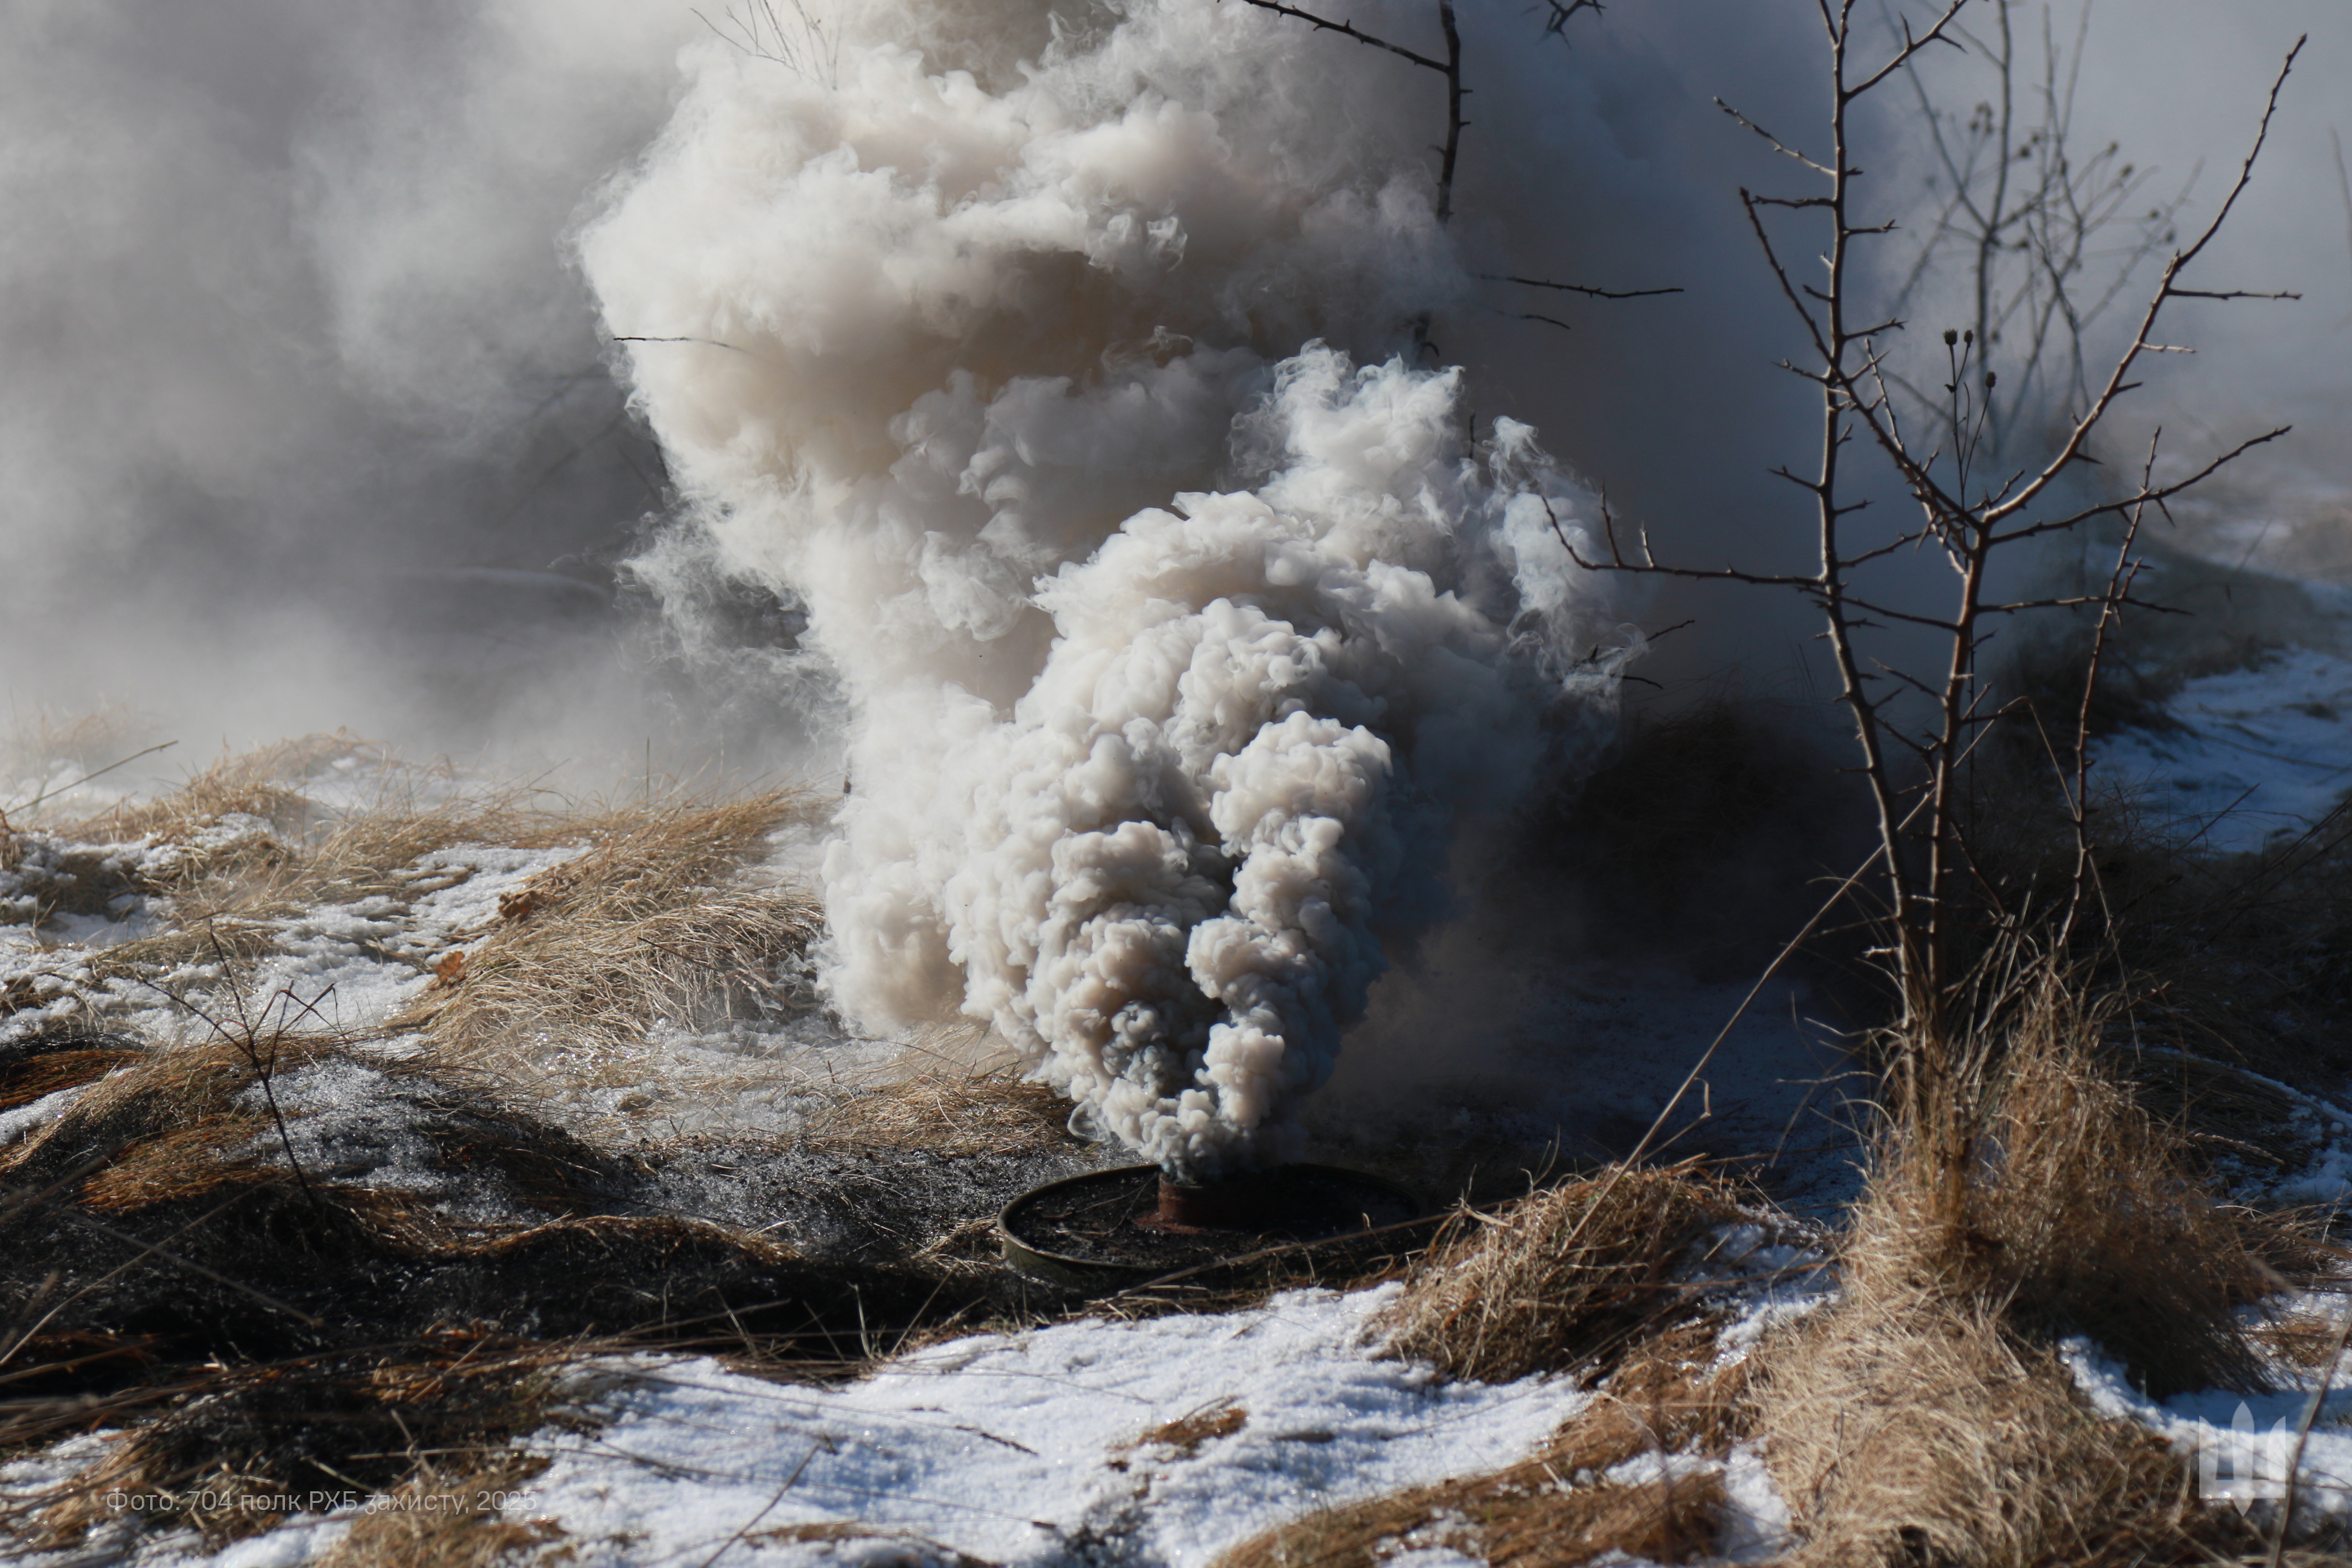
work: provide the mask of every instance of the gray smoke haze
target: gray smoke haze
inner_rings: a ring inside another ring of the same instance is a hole
[[[0,554],[8,592],[0,653],[16,715],[126,702],[198,747],[346,724],[422,748],[479,743],[483,707],[541,637],[597,618],[602,589],[452,569],[526,569],[620,542],[618,531],[660,501],[654,454],[625,425],[562,237],[593,184],[652,134],[673,95],[673,50],[699,24],[669,5],[496,3],[369,5],[235,0],[172,6],[11,1],[0,16],[0,184],[10,216],[0,262]]]
[[[672,704],[609,604],[613,562],[770,726],[845,744],[862,784],[826,874],[836,916],[835,994],[871,1017],[985,1016],[1140,1147],[1205,1172],[1319,1078],[1387,959],[1446,914],[1444,846],[1581,757],[1507,700],[1590,648],[1696,616],[1639,667],[1673,701],[1714,689],[1798,701],[1821,687],[1810,614],[1793,598],[1590,580],[1554,558],[1521,501],[1538,492],[1590,540],[1596,489],[1678,559],[1781,570],[1806,563],[1804,498],[1767,470],[1808,463],[1819,418],[1807,386],[1773,365],[1802,346],[1734,193],[1804,191],[1807,176],[1717,111],[1719,96],[1801,146],[1817,146],[1823,96],[1814,8],[1800,0],[1617,0],[1552,37],[1517,3],[1462,5],[1473,106],[1450,229],[1431,211],[1443,88],[1409,63],[1225,0],[894,0],[809,8],[817,30],[767,34],[655,0],[415,0],[397,6],[221,0],[164,7],[11,0],[0,13],[0,183],[12,219],[0,250],[0,657],[17,712],[127,700],[194,740],[352,725],[415,749],[601,752],[695,749],[715,710]],[[2132,417],[2198,444],[2294,420],[2295,442],[2187,521],[2192,544],[2352,567],[2345,334],[2352,321],[2352,213],[2329,123],[2352,33],[2327,4],[2114,0],[2092,13],[2076,134],[2187,183],[2189,224],[2225,189],[2278,59],[2301,27],[2314,30],[2262,175],[2200,284],[2304,289],[2304,303],[2182,312],[2200,359],[2159,364]],[[1925,151],[1894,93],[1874,132],[1868,199],[1906,221],[1925,210]],[[1420,0],[1334,0],[1354,22],[1426,50],[1437,31]],[[1512,275],[1680,295],[1605,303],[1492,280]],[[1928,354],[1957,294],[1931,279],[1906,353]],[[1589,741],[1611,710],[1588,690],[1553,727]],[[1879,593],[1927,593],[1937,569],[1900,558]],[[1182,1068],[1207,1053],[1218,1104],[1186,1100]],[[1960,104],[1984,89],[1958,58],[1931,79]]]
[[[1486,6],[1468,15],[1478,120],[1450,230],[1423,149],[1440,89],[1425,70],[1256,9],[1186,0],[1069,11],[1006,2],[986,14],[930,0],[795,7],[763,47],[697,46],[678,114],[583,238],[584,266],[683,490],[683,512],[643,568],[681,606],[698,571],[751,580],[806,606],[809,652],[840,679],[855,796],[824,867],[833,995],[869,1026],[906,1026],[960,1010],[997,1033],[1129,1145],[1187,1176],[1281,1157],[1301,1098],[1325,1079],[1394,942],[1411,942],[1443,912],[1429,886],[1459,833],[1528,805],[1547,706],[1532,690],[1586,647],[1636,647],[1634,584],[1575,569],[1537,505],[1591,553],[1598,503],[1537,446],[1546,437],[1682,559],[1787,573],[1807,564],[1800,492],[1765,493],[1758,477],[1777,460],[1802,467],[1810,399],[1772,362],[1804,355],[1730,189],[1790,184],[1774,150],[1725,129],[1706,82],[1801,144],[1821,85],[1778,14],[1654,6],[1547,54],[1525,19]],[[1645,607],[1702,623],[1660,667],[1685,680],[1716,664],[1768,685],[1805,628],[1801,603],[1658,592]],[[1437,53],[1429,6],[1396,0],[1349,11],[1379,37]],[[1930,604],[1940,559],[1906,551],[1863,585],[1888,601]],[[1623,289],[1677,282],[1674,297],[1572,310],[1527,276]],[[1883,175],[1862,218],[1914,216],[1924,187]],[[1572,683],[1556,700],[1569,734],[1591,734],[1601,694]],[[1897,170],[1907,128],[1890,92],[1880,148]],[[1902,521],[1889,504],[1852,526],[1857,549]],[[1884,633],[1865,650],[1900,667],[1927,651]],[[1571,742],[1549,761],[1556,780],[1594,759]],[[1801,227],[1781,251],[1810,281]],[[1043,16],[1045,46],[1007,64]]]
[[[163,7],[14,0],[0,11],[0,177],[12,217],[0,258],[0,556],[11,593],[0,643],[11,705],[69,710],[106,697],[145,705],[196,734],[260,735],[344,721],[432,746],[446,716],[413,643],[371,629],[435,612],[435,584],[385,574],[452,566],[537,568],[618,540],[658,499],[651,451],[617,427],[591,309],[563,258],[567,233],[600,183],[651,139],[680,89],[675,50],[709,30],[682,5],[460,0],[385,5],[226,0]],[[1800,142],[1821,109],[1811,9],[1711,0],[1622,0],[1547,41],[1516,5],[1465,5],[1477,121],[1465,138],[1455,235],[1474,271],[1520,272],[1610,287],[1685,286],[1683,297],[1609,304],[1484,285],[1477,308],[1441,317],[1437,347],[1468,370],[1471,411],[1523,417],[1619,509],[1699,555],[1800,536],[1797,501],[1760,477],[1809,445],[1804,391],[1769,366],[1795,346],[1741,223],[1732,187],[1786,188],[1794,171],[1721,117],[1717,94]],[[2263,174],[2211,266],[2218,279],[2305,290],[2303,305],[2204,310],[2198,363],[2163,365],[2142,407],[2183,437],[2292,418],[2291,481],[2231,491],[2238,510],[2290,511],[2266,549],[2300,536],[2303,564],[2324,563],[2352,446],[2341,363],[2352,326],[2352,267],[2330,89],[2352,64],[2339,9],[2315,0],[2247,7],[2205,0],[2113,0],[2093,11],[2079,132],[2179,179],[2204,163],[2191,203],[2218,195],[2271,70],[2297,30],[2315,32]],[[1678,682],[1745,668],[1749,682],[1787,687],[1811,627],[1794,607],[1678,592],[1644,620],[1706,619],[1653,656],[1651,676]],[[1379,81],[1391,130],[1425,142],[1443,115],[1433,78],[1327,37],[1321,68]],[[936,30],[1008,72],[1051,37],[1050,7],[969,5]],[[1402,37],[1426,45],[1430,22],[1410,5],[1380,12]],[[1885,166],[1890,188],[1916,180],[1916,147]],[[1574,331],[1507,318],[1521,310],[1559,316]]]

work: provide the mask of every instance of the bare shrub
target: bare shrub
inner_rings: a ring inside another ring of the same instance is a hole
[[[1620,1167],[1535,1194],[1492,1215],[1466,1210],[1451,1221],[1383,1321],[1391,1353],[1428,1362],[1451,1376],[1504,1383],[1534,1373],[1574,1368],[1634,1331],[1658,1323],[1686,1300],[1673,1276],[1702,1235],[1738,1214],[1727,1190],[1690,1163],[1665,1169]]]

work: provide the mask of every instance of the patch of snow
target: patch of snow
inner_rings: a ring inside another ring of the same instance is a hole
[[[1759,1446],[1745,1441],[1735,1444],[1723,1465],[1721,1477],[1727,1500],[1721,1550],[1726,1560],[1735,1563],[1760,1563],[1779,1559],[1791,1544],[1790,1512],[1769,1473]]]
[[[1702,1268],[1735,1307],[1735,1316],[1717,1332],[1717,1352],[1725,1363],[1744,1358],[1765,1335],[1811,1312],[1833,1299],[1837,1286],[1830,1258],[1816,1248],[1772,1233],[1759,1224],[1746,1222],[1726,1227],[1713,1241]]]
[[[471,1223],[517,1222],[530,1217],[488,1183],[455,1177],[436,1146],[417,1128],[415,1109],[398,1079],[357,1061],[333,1058],[273,1076],[269,1089],[286,1123],[283,1138],[274,1122],[260,1129],[247,1152],[265,1164],[283,1166],[288,1142],[304,1175],[328,1182],[359,1179],[371,1187],[409,1192],[434,1201],[446,1215]],[[238,1096],[238,1106],[249,1113],[265,1112],[268,1100],[257,1084]]]
[[[80,1085],[53,1092],[26,1104],[0,1112],[0,1148],[17,1142],[60,1119],[89,1086]]]
[[[347,1028],[373,1026],[396,1013],[428,984],[434,963],[496,921],[500,897],[519,889],[533,877],[584,852],[580,845],[534,850],[468,844],[430,851],[411,866],[406,879],[420,891],[406,907],[383,896],[314,909],[278,922],[278,953],[261,963],[247,985],[257,1005],[278,1008],[290,1026]]]
[[[2298,833],[2332,809],[2352,782],[2352,660],[2296,647],[2248,668],[2191,679],[2165,707],[2179,729],[2126,731],[2094,742],[2095,780],[2136,788],[2157,818],[2177,834],[2224,853],[2259,849],[2273,835]]]
[[[1442,1546],[1423,1546],[1398,1552],[1381,1558],[1383,1568],[1485,1568],[1483,1562],[1451,1547]]]
[[[2292,1385],[2280,1391],[2244,1394],[2219,1390],[2192,1391],[2156,1403],[2132,1385],[2124,1369],[2095,1344],[2078,1337],[2063,1342],[2061,1351],[2078,1388],[2099,1414],[2135,1420],[2163,1438],[2195,1465],[2200,1494],[2214,1504],[2277,1502],[2284,1495],[2290,1468],[2294,1470],[2298,1523],[2310,1522],[2322,1516],[2352,1517],[2352,1360],[2338,1367],[2332,1385],[2324,1391],[2297,1460],[2298,1434],[2312,1405],[2315,1375],[2285,1366],[2273,1372]],[[2318,1296],[2299,1299],[2300,1305],[2324,1307],[2332,1317],[2347,1309],[2344,1297]]]
[[[560,1521],[586,1565],[699,1561],[736,1532],[836,1523],[917,1535],[1003,1564],[1061,1560],[1084,1542],[1115,1539],[1128,1561],[1186,1568],[1313,1509],[1504,1467],[1529,1454],[1590,1398],[1565,1380],[1531,1379],[1503,1386],[1440,1381],[1428,1368],[1380,1358],[1367,1338],[1370,1319],[1396,1295],[1393,1286],[1346,1295],[1304,1290],[1229,1316],[1171,1316],[1138,1322],[1079,1321],[1011,1336],[970,1338],[919,1352],[853,1385],[807,1389],[729,1373],[713,1361],[614,1363],[614,1420],[593,1437],[545,1433],[534,1445],[555,1461],[535,1483],[530,1512]],[[1137,1441],[1148,1431],[1226,1402],[1247,1414],[1240,1427],[1183,1448]],[[761,1542],[778,1561],[818,1561],[823,1543],[784,1543]]]
[[[2263,1206],[2340,1205],[2352,1196],[2352,1111],[2332,1100],[2257,1072],[2237,1062],[2227,1063],[2231,1075],[2263,1088],[2290,1102],[2285,1124],[2309,1139],[2315,1152],[2304,1166],[2283,1172],[2269,1166],[2253,1168],[2228,1157],[2218,1163],[2228,1179],[2231,1200]],[[2207,1059],[2166,1047],[2137,1047],[2138,1054],[2151,1058],[2201,1062]]]

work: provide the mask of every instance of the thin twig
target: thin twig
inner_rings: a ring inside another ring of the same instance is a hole
[[[1244,0],[1244,4],[1285,16],[1307,22],[1316,29],[1334,32],[1365,45],[1388,51],[1423,68],[1444,74],[1449,74],[1449,65],[1379,37],[1362,32],[1343,21],[1335,21],[1275,0]]]
[[[1620,300],[1685,293],[1686,289],[1679,286],[1622,290],[1611,290],[1590,286],[1509,275],[1480,274],[1481,281],[1497,281],[1568,292],[1610,300]]]
[[[2280,1568],[2297,1499],[2302,1465],[2312,1429],[2352,1334],[2352,1301],[2347,1301],[2325,1368],[2316,1381],[2300,1422],[2285,1479],[2285,1490],[2277,1526],[2267,1559],[2267,1568]]]

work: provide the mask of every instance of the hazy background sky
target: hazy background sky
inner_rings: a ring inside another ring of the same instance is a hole
[[[195,749],[346,723],[417,750],[583,752],[685,744],[699,710],[613,653],[604,572],[660,499],[656,456],[625,419],[567,242],[601,187],[662,125],[677,91],[676,51],[707,25],[672,0],[7,0],[0,5],[0,666],[12,721],[123,701]],[[1735,186],[1790,190],[1803,178],[1712,107],[1718,93],[1799,143],[1818,139],[1818,29],[1809,0],[1618,0],[1549,41],[1519,4],[1466,4],[1476,121],[1465,141],[1459,235],[1475,258],[1606,287],[1681,284],[1687,295],[1613,304],[1507,294],[1441,326],[1439,348],[1471,366],[1479,414],[1514,413],[1664,542],[1700,553],[1800,544],[1801,498],[1761,474],[1810,450],[1806,389],[1769,364],[1795,346],[1738,215]],[[2339,536],[2351,450],[2352,227],[2332,139],[2352,64],[2352,17],[2323,0],[2109,0],[2094,10],[2077,133],[2187,181],[2192,216],[2226,186],[2276,64],[2298,30],[2313,32],[2259,181],[2206,275],[2211,285],[2301,289],[2301,305],[2191,308],[2180,319],[2200,358],[2160,365],[2141,407],[2187,438],[2229,437],[2280,418],[2301,427],[2271,466],[2225,494],[2237,512],[2292,511],[2257,551]],[[1808,623],[1796,606],[1696,597],[1708,624],[1660,658],[1676,682],[1748,667],[1757,686],[1793,690]],[[548,681],[486,674],[530,666],[543,626],[579,629]],[[1872,159],[1872,181],[1900,208],[1918,166],[1900,146]],[[574,601],[541,582],[446,575],[454,569],[554,570],[587,584]],[[1441,112],[1431,83],[1399,67],[1398,112]],[[1370,69],[1354,46],[1332,39],[1333,69]],[[1506,319],[1513,308],[1543,309],[1573,331]],[[745,611],[745,636],[772,639],[779,628]]]

